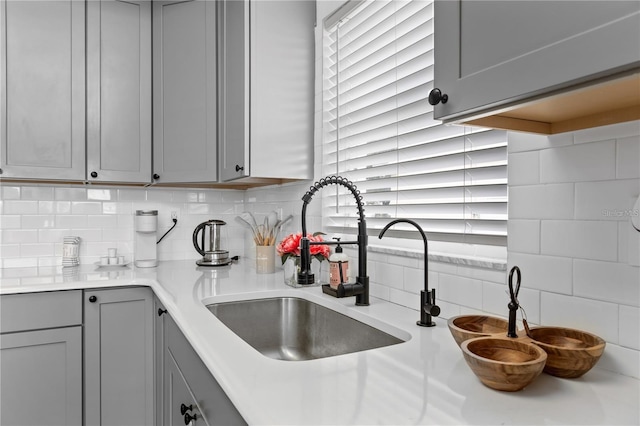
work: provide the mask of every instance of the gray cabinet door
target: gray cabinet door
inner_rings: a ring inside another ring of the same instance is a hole
[[[640,1],[436,1],[435,6],[435,57],[434,61],[435,77],[434,85],[449,96],[448,103],[436,105],[434,116],[439,119],[451,119],[460,118],[485,109],[493,109],[591,80],[636,68],[640,65]]]
[[[31,426],[82,425],[82,326],[4,334],[0,335],[0,421],[1,425],[27,425]]]
[[[164,342],[165,346],[164,363],[164,403],[165,425],[172,425],[184,424],[184,416],[178,416],[181,404],[190,405],[189,397],[198,403],[193,405],[194,411],[208,425],[246,425],[245,421],[189,343],[171,317],[165,314],[164,325]],[[187,393],[180,382],[180,377],[185,384]],[[182,418],[180,422],[175,421]]]
[[[185,416],[188,415],[195,418],[196,425],[203,423],[209,425],[207,419],[202,417],[201,410],[197,403],[196,397],[192,394],[184,377],[171,353],[167,351],[165,362],[165,382],[167,398],[164,408],[166,413],[165,424],[170,425],[179,425],[190,423],[185,421]],[[182,415],[182,405],[190,408]]]
[[[250,175],[249,145],[250,141],[250,94],[249,90],[250,76],[249,69],[251,48],[249,32],[250,22],[250,1],[226,1],[219,3],[219,44],[220,48],[219,83],[221,89],[219,97],[220,107],[220,130],[219,147],[220,181],[229,181]],[[277,122],[271,125],[276,126]]]
[[[196,182],[213,182],[217,180],[217,70],[216,2],[201,0],[153,1],[153,90],[154,94],[153,107],[154,126],[153,145],[154,152],[153,173],[158,176],[156,183]]]
[[[165,345],[164,341],[165,327],[165,319],[168,315],[163,305],[158,299],[154,297],[154,357],[155,397],[155,417],[157,426],[161,426],[165,425],[163,411],[164,373],[164,363]]]
[[[0,47],[1,51],[0,88],[0,137],[1,142],[0,157],[1,177],[7,178],[83,180],[85,175],[85,2],[72,0],[34,1],[0,1]]]
[[[153,295],[149,288],[128,288],[86,291],[84,296],[85,316],[85,420],[87,425],[154,425],[154,420],[153,311]]]
[[[129,0],[100,0],[87,2],[87,180],[106,182],[138,182],[145,183],[151,181],[151,22],[151,1]]]
[[[220,69],[220,128],[219,147],[220,181],[230,181],[245,177],[275,179],[311,179],[313,175],[314,88],[315,40],[314,35],[315,3],[304,1],[244,1],[220,1],[219,21]]]

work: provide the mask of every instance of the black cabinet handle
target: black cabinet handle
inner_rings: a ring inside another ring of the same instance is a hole
[[[166,309],[158,308],[158,316],[162,316],[163,314],[167,313],[167,310]],[[183,405],[184,407],[184,404]]]
[[[97,297],[94,295],[93,295],[89,297],[89,302],[94,303],[97,301]]]
[[[98,177],[98,173],[96,171],[92,171],[90,175],[92,178],[96,178]]]
[[[181,416],[188,412],[186,411],[191,411],[193,410],[193,406],[192,405],[186,406],[183,402],[180,407]]]
[[[447,103],[448,99],[448,95],[446,94],[442,94],[441,90],[437,88],[433,88],[429,94],[428,100],[429,104],[434,106],[441,102],[443,104]]]
[[[236,165],[235,167],[235,171],[238,172],[242,171],[243,169],[244,171],[244,167],[239,165]]]
[[[154,180],[158,180],[160,179],[160,175],[156,173],[157,174],[153,174],[153,178]]]
[[[191,424],[191,420],[195,422],[197,419],[197,414],[194,413],[192,417],[189,413],[186,413],[184,416],[184,422],[187,426]]]

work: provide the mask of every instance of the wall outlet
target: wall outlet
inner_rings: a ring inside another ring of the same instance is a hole
[[[174,219],[177,220],[178,218],[178,212],[176,211],[171,211],[171,219],[174,220]]]

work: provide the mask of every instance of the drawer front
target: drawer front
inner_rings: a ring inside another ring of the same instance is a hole
[[[78,325],[82,325],[82,291],[77,289],[72,291],[63,291],[17,294],[0,296],[0,332],[4,333]]]

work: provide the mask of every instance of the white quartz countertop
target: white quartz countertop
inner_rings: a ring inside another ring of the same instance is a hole
[[[596,368],[579,379],[562,379],[543,374],[521,392],[511,393],[495,391],[482,385],[466,364],[460,351],[449,333],[445,319],[436,318],[437,327],[423,328],[415,325],[419,312],[371,297],[369,307],[354,307],[354,298],[336,299],[322,293],[319,287],[296,289],[284,286],[282,272],[259,276],[246,260],[236,264],[221,268],[200,268],[191,261],[161,262],[158,268],[142,269],[130,266],[99,268],[90,264],[74,268],[0,269],[0,294],[139,285],[150,286],[245,419],[250,424],[393,424],[491,424],[581,425],[588,424],[640,424],[640,381]],[[208,311],[205,304],[284,295],[301,297],[332,308],[409,341],[383,348],[310,361],[280,361],[263,356],[233,333]]]

